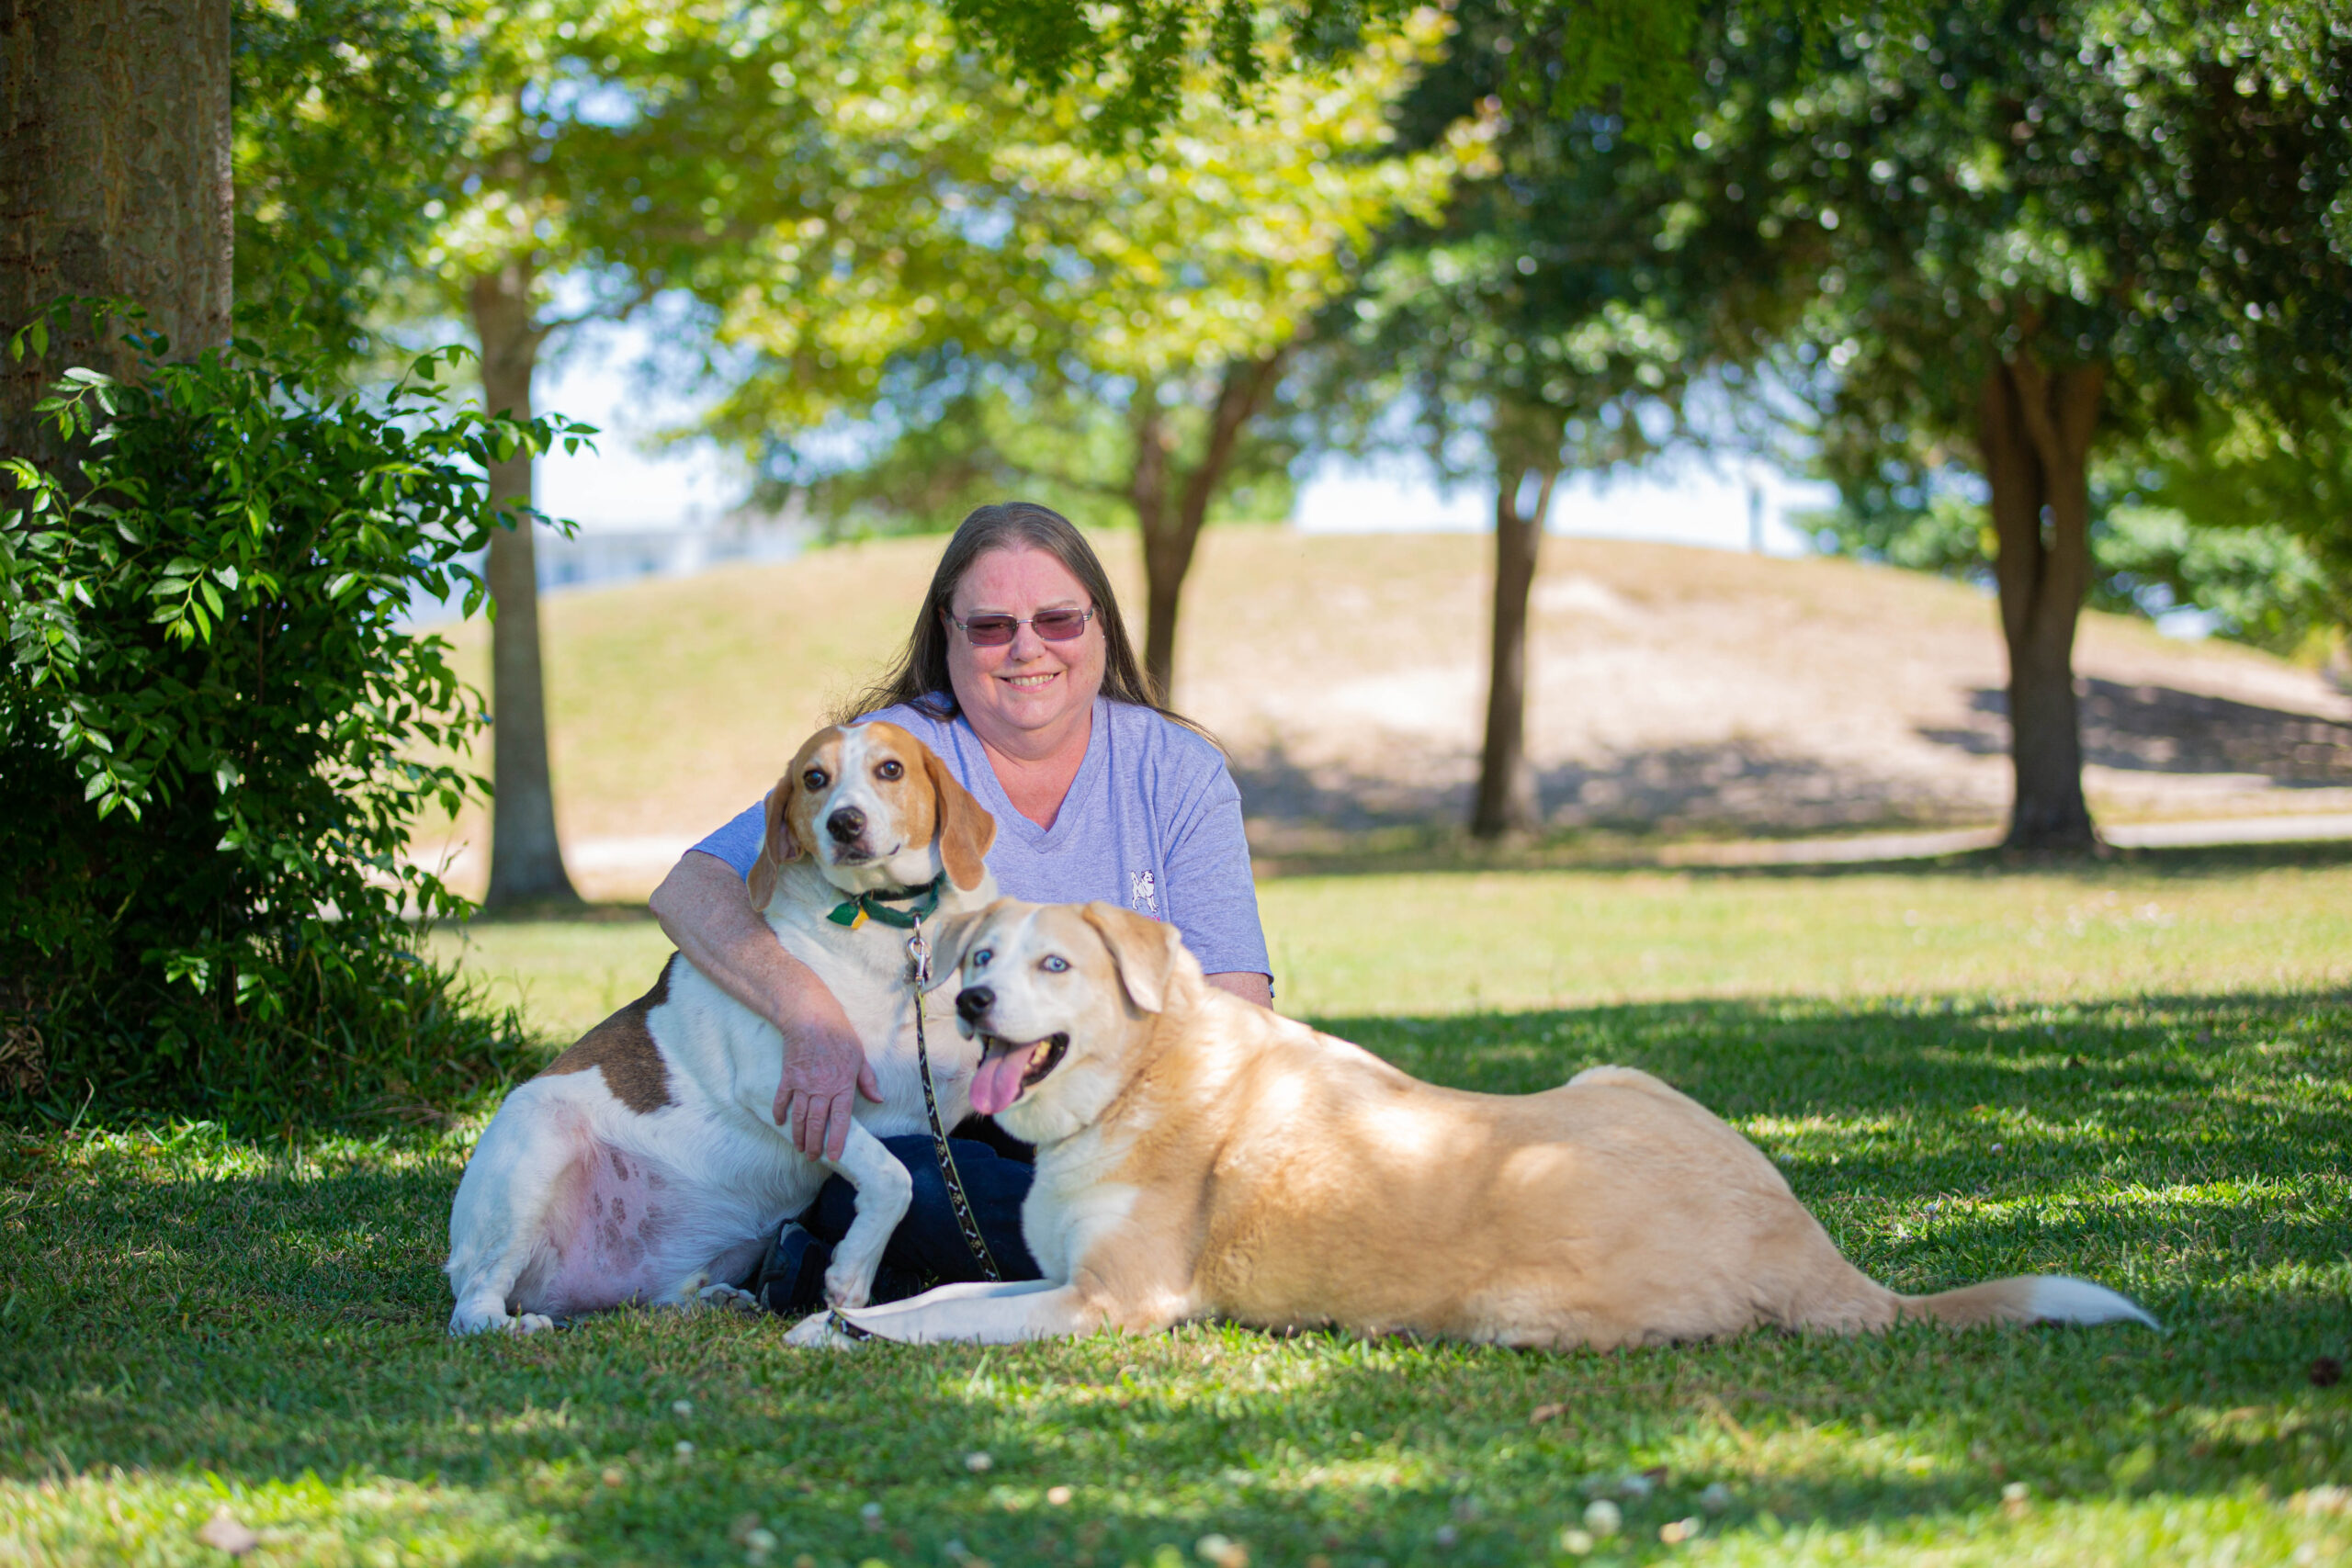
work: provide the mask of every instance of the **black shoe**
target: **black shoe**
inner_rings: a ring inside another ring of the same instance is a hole
[[[751,1288],[767,1310],[783,1314],[802,1314],[821,1305],[824,1301],[824,1276],[831,1257],[831,1247],[797,1223],[785,1222]]]

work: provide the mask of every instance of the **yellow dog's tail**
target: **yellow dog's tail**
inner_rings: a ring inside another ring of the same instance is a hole
[[[1984,1325],[2048,1322],[2084,1325],[2127,1321],[2160,1328],[2155,1319],[2125,1296],[2096,1284],[2073,1277],[2051,1275],[2010,1277],[1925,1296],[1899,1298],[1903,1316],[1930,1318],[1956,1327]]]

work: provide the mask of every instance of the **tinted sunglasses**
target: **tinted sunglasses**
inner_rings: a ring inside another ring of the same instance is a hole
[[[998,647],[1012,643],[1021,625],[1032,626],[1040,638],[1053,642],[1069,641],[1080,636],[1096,611],[1091,607],[1085,609],[1050,609],[1023,620],[1002,614],[978,615],[967,620],[958,620],[950,613],[947,618],[963,631],[973,647]]]

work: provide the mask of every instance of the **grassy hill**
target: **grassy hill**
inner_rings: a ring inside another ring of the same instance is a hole
[[[1674,837],[1996,822],[2007,797],[2002,657],[1991,602],[1966,586],[1838,559],[1776,560],[1681,547],[1552,539],[1534,596],[1531,741],[1548,820],[1560,834]],[[1465,811],[1482,722],[1489,541],[1472,535],[1307,536],[1284,529],[1225,528],[1204,537],[1180,636],[1177,701],[1229,745],[1261,854],[1422,845],[1449,837]],[[902,640],[942,542],[921,537],[842,547],[788,562],[553,596],[544,606],[559,821],[584,890],[612,897],[641,895],[674,850],[759,796],[800,739]],[[2168,640],[2138,621],[2086,615],[2079,646],[2093,807],[2109,820],[2352,808],[2352,705],[2313,673],[2236,647]],[[1098,540],[1125,604],[1140,604],[1140,574],[1131,535]],[[479,880],[481,822],[457,824],[460,880]],[[457,633],[470,678],[483,680],[482,627]]]

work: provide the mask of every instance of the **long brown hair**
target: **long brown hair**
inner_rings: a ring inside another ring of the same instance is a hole
[[[885,674],[836,711],[833,723],[901,704],[944,721],[960,712],[949,677],[947,611],[963,577],[981,556],[994,549],[1034,548],[1050,554],[1077,580],[1093,605],[1107,644],[1102,694],[1114,700],[1146,707],[1208,739],[1205,729],[1168,707],[1136,657],[1108,577],[1094,551],[1073,524],[1054,510],[1028,501],[980,505],[964,519],[945,546],[905,648]]]

